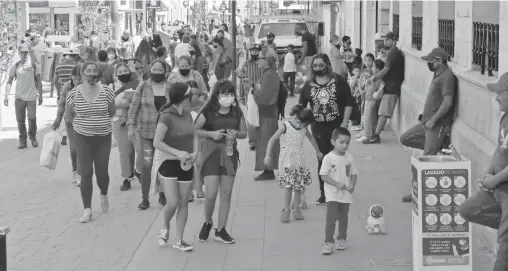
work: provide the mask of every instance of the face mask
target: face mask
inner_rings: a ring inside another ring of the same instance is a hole
[[[431,72],[434,72],[436,69],[433,64],[432,62],[427,62],[428,68]]]
[[[297,36],[301,36],[301,34],[297,31],[296,31],[293,33]]]
[[[259,56],[257,55],[251,55],[251,59],[254,61],[257,61]]]
[[[229,107],[233,104],[234,100],[234,97],[223,97],[219,98],[219,104],[224,107]]]
[[[217,48],[217,45],[213,45],[213,48]]]
[[[220,38],[219,36],[219,40],[223,41],[224,39],[225,38],[221,36]]]
[[[268,45],[269,44],[273,44],[274,41],[272,40],[267,40]]]
[[[341,47],[340,44],[335,44],[335,47],[340,50]]]
[[[179,72],[182,74],[180,75],[186,76],[190,73],[190,69],[179,69]]]
[[[161,74],[151,73],[151,77],[152,81],[157,82],[155,83],[163,82],[161,81],[165,80],[165,74]]]
[[[189,54],[192,55],[190,56],[195,55],[195,51],[190,51]]]
[[[326,68],[322,70],[313,70],[314,74],[317,76],[323,76],[327,74],[327,68]]]
[[[92,85],[96,84],[99,80],[99,75],[87,75],[86,77],[85,75],[86,81],[86,82],[90,84],[91,85]]]
[[[123,83],[126,83],[130,81],[130,74],[121,74],[123,75],[118,75],[118,80]]]

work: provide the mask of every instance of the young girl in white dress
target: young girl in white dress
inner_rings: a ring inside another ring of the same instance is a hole
[[[270,164],[271,154],[274,143],[281,138],[281,146],[279,158],[279,171],[277,184],[282,188],[285,188],[285,203],[284,208],[281,213],[281,223],[290,223],[290,205],[294,194],[294,205],[293,216],[295,220],[303,220],[304,218],[300,208],[300,203],[301,195],[312,182],[311,174],[306,161],[304,150],[304,139],[307,137],[316,151],[319,160],[322,156],[314,139],[307,127],[310,124],[315,120],[312,111],[297,104],[291,110],[290,114],[291,118],[279,125],[279,129],[271,138],[268,143],[267,150],[267,154],[264,160],[265,164]]]

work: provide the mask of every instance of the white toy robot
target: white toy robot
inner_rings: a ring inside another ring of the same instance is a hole
[[[367,225],[365,228],[369,234],[386,234],[385,220],[383,216],[383,208],[380,204],[375,204],[370,207],[369,212],[369,216],[367,220]]]

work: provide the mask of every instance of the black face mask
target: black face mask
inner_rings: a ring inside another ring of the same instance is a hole
[[[435,68],[432,62],[427,62],[428,68],[431,72],[436,72],[434,71],[438,68]]]
[[[256,61],[257,61],[259,56],[257,55],[251,55],[251,60]]]
[[[300,35],[302,34],[297,31],[296,31],[293,33],[297,36],[302,36]]]
[[[340,50],[341,47],[340,44],[333,45],[336,47],[336,48]]]
[[[121,74],[123,75],[118,75],[118,80],[123,83],[126,83],[130,81],[130,74]]]
[[[313,70],[314,74],[317,76],[323,76],[327,74],[327,68],[326,68],[322,70]]]
[[[190,56],[195,55],[195,51],[190,51],[189,54],[192,55]]]
[[[164,79],[165,81],[165,74],[159,74],[151,73],[151,77],[152,81],[157,82],[155,83],[162,82]]]
[[[268,45],[269,44],[273,44],[274,41],[272,40],[267,40]]]
[[[213,45],[213,48],[217,48],[217,45]]]
[[[219,40],[223,41],[224,39],[225,38],[221,36],[220,38],[219,36]]]
[[[190,73],[190,69],[180,69],[179,71],[181,75],[186,76]]]

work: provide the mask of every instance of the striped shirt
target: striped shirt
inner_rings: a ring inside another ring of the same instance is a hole
[[[240,71],[240,75],[243,77],[246,77],[250,84],[255,84],[261,79],[262,73],[261,69],[259,67],[257,62],[252,60],[248,60],[247,62],[246,60]]]
[[[55,71],[54,84],[56,88],[56,89],[60,90],[63,85],[67,82],[70,81],[71,77],[72,69],[78,64],[75,60],[67,59],[56,67]]]
[[[83,85],[79,85],[68,93],[66,103],[74,109],[75,115],[73,125],[74,130],[78,133],[85,136],[101,136],[111,134],[111,117],[109,111],[109,104],[113,103],[115,98],[114,93],[109,87],[102,85],[102,88],[96,101],[90,103],[84,99],[79,89]]]

